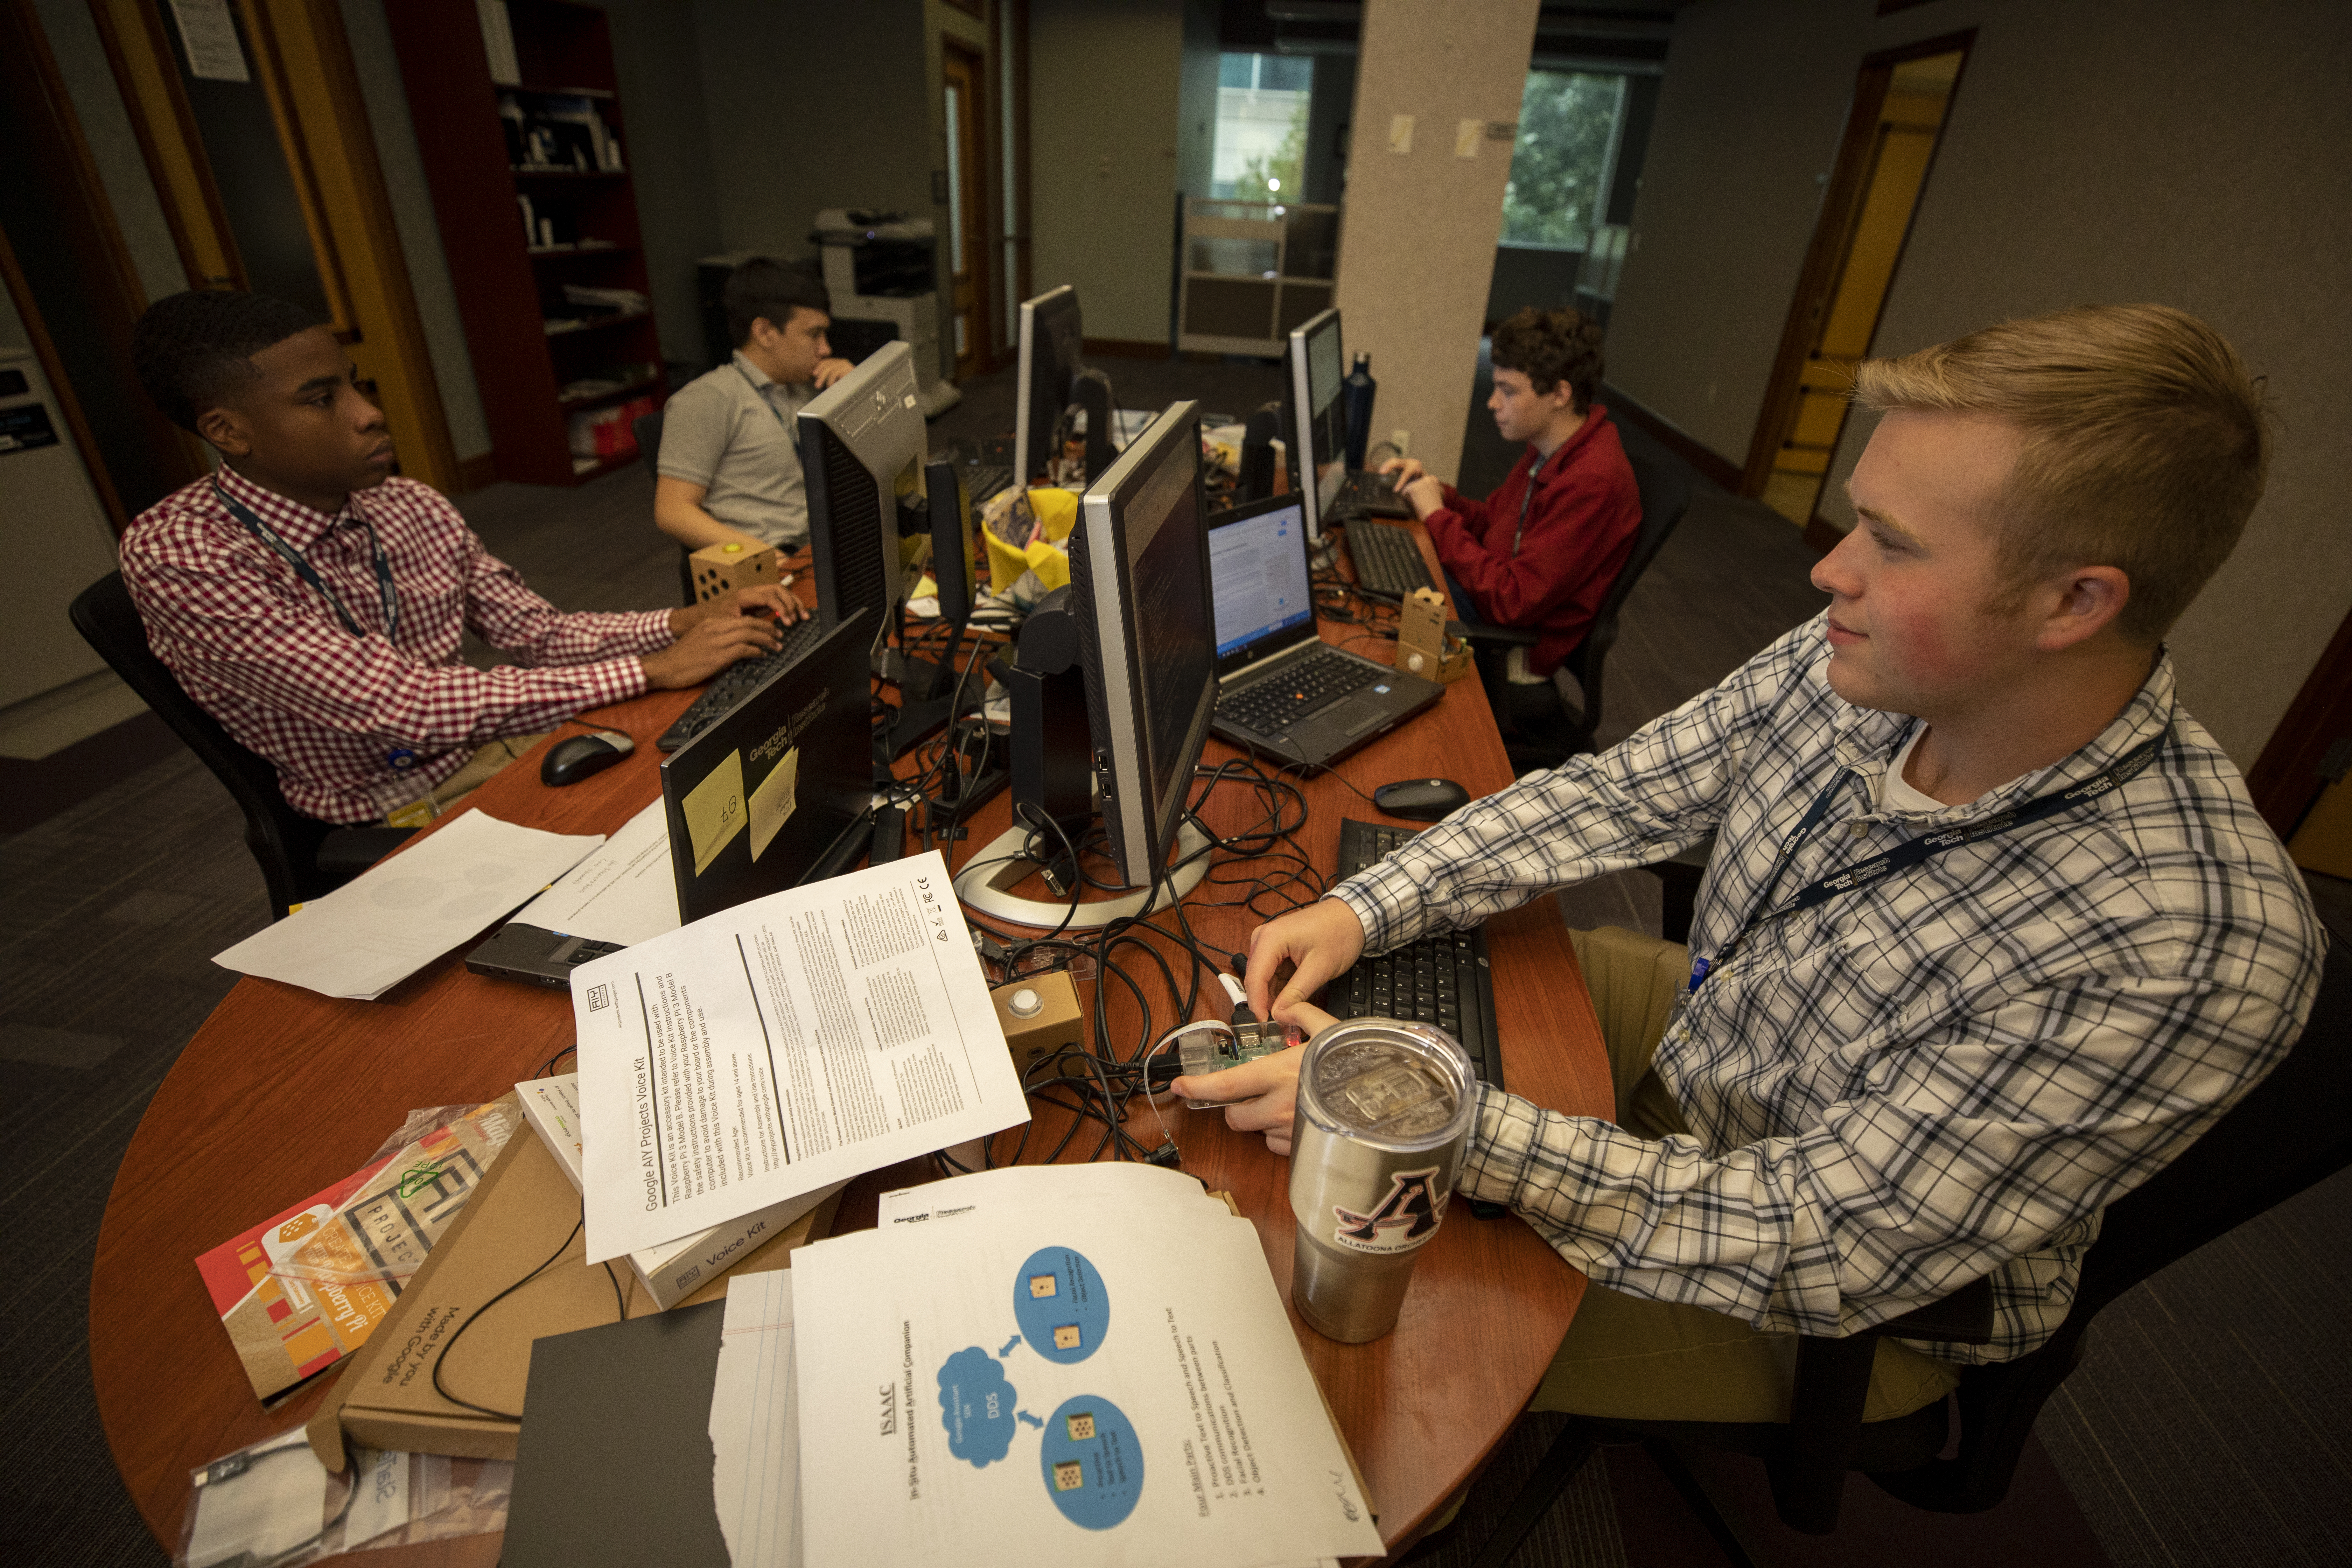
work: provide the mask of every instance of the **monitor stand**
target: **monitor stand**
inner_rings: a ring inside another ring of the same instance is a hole
[[[1072,904],[1067,897],[1040,900],[1009,891],[1025,879],[1052,869],[1045,861],[1031,858],[1027,849],[1039,834],[1017,824],[973,853],[965,871],[955,878],[955,893],[961,902],[981,916],[1046,930],[1095,931],[1125,918],[1142,918],[1175,903],[1190,894],[1206,876],[1209,839],[1188,819],[1180,824],[1173,858],[1183,863],[1151,887],[1135,889],[1106,900]]]
[[[876,652],[874,674],[898,687],[901,699],[896,709],[897,718],[875,732],[874,748],[877,764],[891,763],[945,728],[953,717],[957,659],[966,627],[960,622],[950,621],[950,637],[943,657],[939,663],[907,657],[902,651],[906,620],[903,600],[893,607],[893,644]]]

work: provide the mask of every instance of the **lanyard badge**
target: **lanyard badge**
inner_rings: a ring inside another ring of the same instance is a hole
[[[366,636],[340,597],[302,554],[260,517],[228,494],[215,477],[211,482],[216,495],[232,517],[284,559],[301,581],[327,599],[345,630],[355,638]],[[399,622],[399,598],[384,548],[372,522],[362,515],[359,519],[370,540],[386,641],[395,641]]]

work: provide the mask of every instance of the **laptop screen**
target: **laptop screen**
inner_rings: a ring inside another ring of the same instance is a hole
[[[1285,498],[1281,503],[1263,510],[1254,506],[1213,525],[1209,542],[1216,657],[1222,672],[1263,655],[1263,650],[1234,658],[1271,641],[1284,645],[1299,640],[1298,627],[1311,637],[1314,610],[1306,543],[1304,505],[1295,498]]]

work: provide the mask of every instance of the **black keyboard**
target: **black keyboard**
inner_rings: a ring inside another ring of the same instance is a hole
[[[1366,471],[1350,471],[1346,475],[1333,499],[1330,509],[1335,520],[1344,520],[1351,516],[1412,517],[1412,505],[1386,476]]]
[[[1339,1017],[1384,1016],[1430,1024],[1445,1031],[1465,1047],[1479,1079],[1499,1089],[1504,1086],[1500,1052],[1495,1031],[1491,970],[1485,931],[1481,928],[1430,935],[1380,957],[1363,959],[1328,983],[1322,1005]],[[1413,836],[1409,830],[1348,818],[1342,820],[1338,870],[1342,879],[1371,865]]]
[[[1012,470],[1009,465],[971,464],[962,468],[962,478],[970,504],[976,509],[1011,486],[1013,482]]]
[[[1295,721],[1374,681],[1383,671],[1365,660],[1320,650],[1293,665],[1268,673],[1253,683],[1220,696],[1216,707],[1218,717],[1265,735],[1279,736]]]
[[[1431,579],[1424,561],[1412,535],[1405,528],[1359,520],[1347,526],[1347,541],[1359,588],[1368,593],[1401,600],[1418,588],[1440,589]]]
[[[688,743],[747,696],[810,651],[822,638],[818,617],[812,614],[782,629],[782,644],[773,652],[730,665],[712,679],[708,687],[656,742],[657,750],[669,753]]]

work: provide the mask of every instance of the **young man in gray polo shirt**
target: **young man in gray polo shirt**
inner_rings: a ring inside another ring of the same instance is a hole
[[[730,542],[796,551],[808,538],[806,493],[792,426],[799,410],[852,367],[832,354],[828,342],[829,297],[820,279],[766,258],[756,258],[737,268],[724,287],[722,300],[737,348],[729,361],[685,386],[667,403],[658,453],[654,521],[689,550]]]

